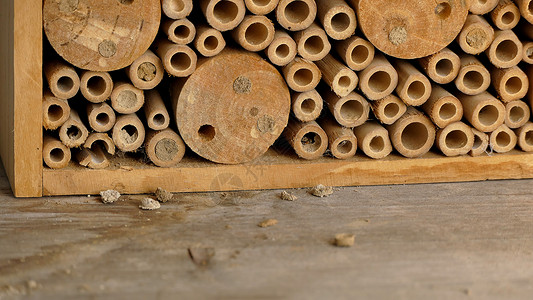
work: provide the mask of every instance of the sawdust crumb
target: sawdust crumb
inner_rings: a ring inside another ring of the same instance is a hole
[[[120,169],[127,171],[133,171],[134,169],[133,167],[129,166],[122,166],[121,164]]]
[[[119,192],[115,190],[108,190],[100,192],[102,202],[105,204],[110,204],[116,202],[121,196]]]
[[[351,247],[354,245],[355,241],[355,235],[351,234],[341,233],[335,235],[334,245],[338,247]]]
[[[158,187],[155,193],[155,195],[158,201],[164,203],[165,203],[172,200],[174,195],[170,192],[167,191],[160,187]]]
[[[159,202],[151,198],[144,198],[143,200],[142,198],[141,205],[138,207],[141,208],[143,210],[156,210],[160,208],[161,206]]]
[[[264,228],[271,227],[277,225],[278,221],[279,220],[273,219],[268,219],[263,221],[258,224],[259,227]]]
[[[295,195],[286,191],[282,191],[280,197],[282,200],[289,201],[294,201],[298,199]]]
[[[325,186],[321,184],[318,185],[310,189],[309,191],[313,196],[320,197],[325,197],[329,196],[333,194],[333,188],[329,186]]]
[[[36,289],[38,287],[38,283],[34,280],[28,280],[26,283],[26,284],[29,290],[30,289]]]

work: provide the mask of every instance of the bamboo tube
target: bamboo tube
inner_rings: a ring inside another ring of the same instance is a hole
[[[390,125],[397,121],[407,110],[407,107],[404,102],[402,102],[400,98],[392,94],[382,99],[373,101],[370,102],[372,110],[377,119],[383,124]]]
[[[114,110],[108,104],[104,102],[105,103],[91,103],[87,105],[87,110],[88,122],[90,126],[94,131],[99,132],[106,132],[112,129],[116,121],[116,116]]]
[[[109,73],[105,72],[83,71],[81,75],[80,89],[83,96],[89,101],[95,103],[99,103],[103,102],[109,98],[113,89],[113,81]]]
[[[54,169],[60,169],[66,167],[69,163],[71,159],[71,150],[62,143],[59,140],[48,135],[44,135],[43,140],[43,158],[44,162],[49,168]]]
[[[169,128],[159,131],[149,130],[146,136],[145,147],[148,158],[158,167],[170,167],[174,166],[180,162],[184,156],[186,149],[185,144],[179,135]]]
[[[118,116],[114,127],[112,131],[112,138],[115,145],[118,149],[124,152],[132,152],[137,150],[143,144],[145,137],[145,129],[141,121],[136,114],[130,114],[126,115],[122,115]]]
[[[357,139],[353,131],[347,128],[340,125],[334,120],[330,118],[324,118],[319,120],[319,124],[325,132],[328,138],[329,144],[329,148],[333,156],[338,159],[346,159],[350,158],[354,156],[357,150]]]
[[[519,22],[521,17],[519,9],[513,2],[512,0],[499,0],[498,5],[490,12],[490,16],[493,23],[499,30],[509,30],[514,28]]]
[[[482,154],[487,152],[487,149],[489,145],[489,136],[485,133],[481,132],[474,128],[472,128],[472,131],[474,135],[474,143],[472,149],[469,153],[469,155],[474,157],[482,155]]]
[[[244,0],[245,2],[246,7],[252,14],[259,15],[266,15],[272,12],[278,6],[279,0]]]
[[[461,94],[457,94],[456,97],[460,100],[463,107],[464,116],[470,123],[476,129],[483,132],[489,132],[493,131],[504,123],[505,119],[505,107],[502,102],[491,95],[487,92],[472,96]]]
[[[526,101],[532,109],[532,113],[533,111],[533,88],[530,88],[526,96]],[[532,86],[533,86],[533,66],[528,66],[526,69],[527,75],[529,79],[529,85]]]
[[[148,49],[147,51],[126,68],[126,73],[128,77],[134,86],[139,89],[145,90],[149,90],[154,88],[159,85],[163,78],[164,74],[164,68],[162,63],[158,56]]]
[[[344,0],[317,0],[317,10],[318,18],[323,26],[328,36],[335,40],[345,40],[353,35],[357,26],[357,21],[355,11],[349,6],[348,6]]]
[[[421,106],[423,110],[430,118],[437,127],[444,128],[450,124],[461,120],[463,116],[463,107],[460,101],[454,96],[439,85],[433,85],[431,96],[426,103]]]
[[[157,131],[166,129],[170,123],[170,117],[168,111],[162,98],[157,90],[151,90],[147,91],[145,96],[146,102],[144,106],[144,111],[146,119],[147,126],[151,129]]]
[[[240,24],[245,16],[246,8],[243,0],[200,0],[199,3],[202,11],[206,19],[210,26],[222,32],[234,29]]]
[[[513,66],[513,67],[505,69],[500,69],[493,67],[491,70],[491,76],[492,84],[499,96],[499,97],[504,103],[520,99],[526,96],[529,88],[529,80],[527,75],[517,66]]]
[[[506,112],[505,123],[509,128],[514,129],[521,127],[529,121],[531,116],[531,112],[529,107],[524,101],[520,100],[515,100],[517,101],[512,101],[505,104]]]
[[[489,144],[491,148],[494,152],[501,153],[506,153],[514,149],[517,145],[518,139],[515,133],[504,124],[494,130],[489,136]]]
[[[292,111],[294,115],[299,121],[304,122],[308,122],[316,120],[320,115],[322,111],[323,107],[323,100],[320,94],[315,90],[310,91],[301,93],[293,93],[291,97],[292,107]]]
[[[391,94],[397,86],[398,82],[398,74],[396,70],[382,54],[378,52],[370,65],[359,73],[359,85],[361,90],[369,100],[376,100],[381,99]]]
[[[461,67],[461,62],[459,56],[452,51],[447,48],[445,48],[433,55],[428,56],[424,58],[419,59],[419,63],[422,68],[425,72],[427,76],[435,82],[441,84],[447,84],[453,81],[457,76]]]
[[[525,152],[533,152],[533,123],[529,122],[514,131],[517,136],[517,143],[521,150]]]
[[[121,114],[129,114],[134,113],[141,109],[144,104],[145,100],[144,91],[137,88],[131,84],[126,82],[117,82],[111,94],[111,105],[115,111]]]
[[[51,92],[58,98],[63,99],[69,99],[73,97],[78,93],[80,86],[80,79],[76,71],[73,67],[62,61],[57,60],[45,63],[43,67],[43,72]]]
[[[80,149],[76,152],[75,156],[79,164],[82,166],[88,167],[92,169],[104,169],[110,166],[110,162],[106,154],[102,148],[99,144],[94,144],[91,149],[85,148]]]
[[[526,22],[533,23],[533,14],[532,9],[533,5],[531,2],[531,0],[514,0],[514,1],[518,6],[521,14],[524,19],[528,21]]]
[[[367,100],[360,95],[354,92],[351,93],[345,97],[339,97],[334,93],[330,91],[324,91],[322,94],[325,101],[330,111],[340,125],[347,127],[354,127],[359,126],[366,122],[369,118],[370,106]]]
[[[94,145],[98,145],[105,150],[108,154],[113,155],[115,154],[116,148],[115,150],[115,145],[112,139],[111,139],[107,133],[91,133],[88,137],[83,147],[88,149],[92,149]]]
[[[488,70],[478,59],[471,55],[460,55],[461,63],[461,67],[458,75],[455,80],[455,85],[459,91],[465,94],[470,95],[477,95],[487,90],[491,83],[491,78],[490,73]]]
[[[301,158],[309,160],[314,160],[323,156],[328,146],[328,137],[324,130],[314,121],[303,123],[291,119],[283,134],[288,143],[293,147],[297,155]]]
[[[375,52],[375,48],[371,43],[364,39],[356,36],[353,36],[343,41],[338,41],[334,43],[334,47],[339,55],[346,64],[350,68],[355,71],[361,71],[370,65],[374,58]]]
[[[161,0],[162,11],[166,17],[173,19],[182,19],[188,17],[192,11],[193,7],[193,0]]]
[[[528,64],[533,64],[533,42],[523,42],[523,48],[522,61]]]
[[[174,43],[184,45],[191,43],[194,39],[196,35],[196,29],[193,23],[184,17],[183,19],[176,20],[168,19],[162,22],[161,26],[161,30],[165,33],[169,40]]]
[[[455,156],[465,155],[469,153],[472,149],[474,145],[474,141],[475,137],[471,127],[462,122],[456,122],[448,125],[444,128],[438,130],[436,136],[436,145],[439,150],[446,156],[450,157]]]
[[[59,132],[59,137],[62,143],[66,146],[70,148],[75,148],[80,146],[84,144],[88,136],[88,131],[86,127],[82,122],[77,111],[71,108],[70,116],[68,120],[60,127]]]
[[[304,58],[313,61],[317,61],[322,59],[329,53],[331,49],[331,45],[328,39],[326,32],[316,23],[312,23],[309,27],[301,31],[295,33],[293,36],[298,48],[298,54]]]
[[[387,127],[394,148],[402,155],[409,158],[419,157],[427,153],[434,143],[436,133],[434,124],[430,120],[430,119],[413,107],[409,107],[404,115],[393,124]]]
[[[491,63],[498,68],[509,68],[518,64],[522,59],[523,47],[521,42],[515,34],[510,30],[506,30],[502,31],[498,30],[495,33],[493,42],[490,46],[485,52]]]
[[[70,107],[67,100],[65,100],[55,97],[49,90],[45,90],[44,92],[42,105],[43,109],[43,127],[48,130],[54,130],[58,128],[62,125],[69,119],[70,113]]]
[[[375,159],[381,159],[386,157],[393,151],[388,131],[382,126],[378,123],[374,121],[371,121],[355,128],[354,127],[354,132],[357,138],[359,148],[369,157]]]
[[[243,20],[237,28],[232,31],[232,35],[235,41],[245,49],[249,51],[256,52],[266,49],[274,39],[275,28],[271,20],[264,16],[248,15]]]
[[[416,69],[413,65],[406,61],[400,60],[394,60],[393,64],[398,74],[398,84],[396,88],[397,93],[404,103],[413,106],[418,106],[425,103],[431,94],[432,86],[431,88],[431,83],[425,75]]]
[[[475,55],[479,54],[489,48],[494,38],[495,33],[493,28],[482,16],[474,15],[469,15],[466,20],[465,24],[463,28],[457,37],[456,40],[460,47],[465,53]]]
[[[498,4],[499,0],[472,0],[471,2],[470,9],[469,9],[472,14],[479,15],[483,15],[488,13],[494,9]]]
[[[346,96],[353,91],[357,86],[359,80],[356,73],[334,58],[332,55],[329,54],[321,60],[315,62],[319,68],[322,74],[322,78],[325,83],[340,97]]]
[[[299,31],[303,30],[307,28],[312,24],[316,17],[317,13],[317,6],[315,0],[280,0],[278,5],[276,9],[276,17],[278,22],[281,26],[287,30],[292,31]]]
[[[207,57],[211,57],[216,55],[220,53],[226,46],[226,42],[221,32],[217,30],[206,25],[196,25],[197,31],[196,37],[194,41],[194,46],[202,56]]]
[[[192,74],[196,68],[197,60],[197,55],[191,48],[185,45],[178,45],[164,39],[156,40],[155,50],[162,62],[165,69],[170,75],[178,77],[186,77]]]
[[[271,63],[278,66],[284,66],[291,62],[296,57],[297,53],[297,46],[295,42],[290,35],[283,30],[278,28],[275,32],[273,41],[265,51]]]
[[[313,62],[297,57],[291,62],[287,65],[282,68],[282,72],[287,83],[289,87],[293,90],[297,92],[303,92],[310,91],[316,88],[320,81],[322,75],[320,69]]]

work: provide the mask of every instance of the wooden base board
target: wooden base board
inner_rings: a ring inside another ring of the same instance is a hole
[[[419,159],[407,159],[394,154],[383,160],[372,160],[361,155],[345,161],[326,157],[313,161],[305,161],[297,158],[292,154],[282,154],[274,150],[270,150],[264,156],[252,163],[241,165],[220,165],[211,163],[196,157],[188,157],[175,168],[160,168],[127,158],[114,159],[111,168],[104,170],[93,170],[80,167],[72,163],[70,167],[60,170],[45,169],[43,173],[43,195],[73,195],[96,194],[103,190],[112,189],[128,194],[152,193],[158,186],[173,192],[197,192],[297,188],[310,187],[319,184],[338,186],[378,185],[397,184],[453,182],[533,178],[533,154],[528,154],[515,150],[506,154],[496,154],[473,157],[466,156],[449,158],[435,153],[429,153]]]

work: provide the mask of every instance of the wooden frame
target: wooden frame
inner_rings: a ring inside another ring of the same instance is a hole
[[[177,168],[165,169],[139,164],[132,160],[124,159],[114,159],[112,168],[105,170],[90,170],[72,165],[62,170],[43,169],[42,164],[42,37],[42,10],[35,0],[2,0],[0,11],[0,153],[15,196],[20,197],[36,197],[44,195],[95,194],[104,189],[113,188],[125,193],[149,193],[160,187],[177,192],[265,189],[309,187],[320,183],[337,186],[395,184],[533,178],[533,154],[525,154],[516,150],[508,154],[477,157],[466,157],[446,158],[438,154],[430,153],[420,159],[406,159],[393,155],[387,159],[376,161],[360,156],[344,161],[327,158],[309,162],[298,159],[291,152],[271,150],[264,156],[250,164],[230,166],[213,164],[194,157],[188,157]]]

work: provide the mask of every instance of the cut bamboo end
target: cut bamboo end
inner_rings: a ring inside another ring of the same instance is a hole
[[[75,156],[79,164],[86,167],[93,169],[104,169],[110,166],[110,162],[104,149],[98,144],[93,144],[92,148],[88,149],[89,148],[83,148],[77,151]]]
[[[80,89],[83,96],[89,101],[93,103],[99,103],[103,102],[109,98],[113,89],[113,81],[109,73],[107,72],[83,71],[81,77]]]
[[[509,128],[514,129],[524,126],[530,119],[531,113],[529,106],[525,102],[521,100],[515,100],[517,101],[512,101],[505,104],[506,112],[505,123]]]
[[[461,102],[464,112],[464,116],[470,123],[476,129],[483,132],[491,132],[500,126],[505,123],[505,107],[502,102],[486,92],[480,93],[482,94],[472,96],[461,94],[456,95]]]
[[[369,118],[370,106],[366,99],[357,93],[353,92],[344,97],[339,97],[334,93],[330,91],[324,91],[322,94],[324,99],[327,104],[330,111],[339,124],[346,127],[354,127],[359,126],[366,122]]]
[[[456,122],[450,124],[444,128],[438,130],[436,136],[436,145],[439,150],[446,156],[450,157],[455,156],[465,155],[469,153],[473,148],[475,139],[474,134],[471,127],[462,122]]]
[[[487,152],[487,151],[489,144],[489,136],[485,133],[481,132],[474,128],[472,128],[472,131],[474,135],[474,143],[472,149],[469,153],[469,155],[475,157],[475,156],[479,156]]]
[[[514,0],[515,2],[518,6],[521,14],[523,18],[527,20],[527,22],[532,23],[533,23],[533,5],[531,0]]]
[[[47,166],[52,169],[59,169],[63,168],[67,166],[71,160],[71,150],[67,147],[60,141],[57,139],[47,135],[44,135],[43,140],[43,160],[46,165]]]
[[[141,109],[144,104],[145,100],[144,91],[135,87],[131,84],[126,82],[117,82],[111,94],[111,105],[116,112],[123,114],[129,114],[134,113]]]
[[[514,149],[517,145],[518,139],[516,135],[510,128],[503,124],[491,133],[489,137],[489,144],[492,150],[497,153],[506,153]]]
[[[54,130],[58,128],[64,124],[68,120],[70,116],[70,107],[67,100],[64,100],[56,97],[48,90],[44,91],[42,107],[43,105],[43,127],[48,130]]]
[[[245,0],[245,4],[247,9],[253,14],[258,15],[266,15],[272,12],[278,6],[279,0]]]
[[[297,155],[301,158],[309,160],[317,159],[323,156],[327,149],[328,145],[328,137],[324,130],[314,121],[304,123],[294,120],[290,120],[288,125],[283,134],[285,138],[294,149]]]
[[[521,17],[519,9],[513,2],[512,0],[501,0],[497,5],[490,13],[490,17],[493,23],[498,29],[503,30],[509,30],[514,28],[519,22]]]
[[[358,127],[354,128],[354,132],[357,138],[359,147],[363,152],[367,156],[374,159],[381,159],[387,157],[393,150],[388,131],[382,126],[376,122],[372,121],[364,124]]]
[[[356,36],[353,36],[343,41],[337,41],[334,45],[337,52],[342,59],[347,65],[350,68],[355,71],[359,71],[363,70],[370,65],[374,58],[375,52],[375,48],[371,43],[364,39]]]
[[[252,52],[257,52],[266,49],[274,39],[275,28],[271,20],[264,16],[248,15],[243,20],[237,28],[232,31],[232,35],[235,41],[245,49]]]
[[[459,91],[467,95],[477,95],[487,90],[491,83],[491,76],[488,70],[478,59],[473,56],[469,55],[460,55],[461,63],[461,67],[458,75],[455,80],[455,85]]]
[[[382,99],[373,101],[370,102],[372,110],[377,119],[382,123],[386,125],[390,125],[397,121],[406,111],[407,107],[403,101],[395,95],[392,94]]]
[[[488,13],[494,9],[498,4],[499,0],[472,0],[470,5],[470,9],[469,9],[472,14],[479,15],[483,15]]]
[[[278,66],[284,66],[288,64],[296,58],[297,52],[297,47],[296,43],[289,34],[284,31],[280,29],[275,31],[274,38],[272,42],[266,50],[266,53],[271,63]]]
[[[154,88],[159,85],[162,80],[164,76],[164,68],[162,63],[158,56],[153,53],[152,51],[148,50],[131,64],[131,65],[126,68],[126,73],[128,77],[134,86],[139,89],[145,90],[149,90]]]
[[[431,83],[425,75],[419,71],[409,62],[401,60],[395,60],[393,64],[398,74],[398,84],[396,88],[397,93],[404,103],[413,106],[418,106],[424,104],[431,95],[432,88]]]
[[[116,116],[114,111],[111,106],[106,103],[91,103],[87,105],[87,110],[88,122],[90,126],[94,131],[99,132],[106,132],[112,129],[116,121]]]
[[[397,86],[398,82],[398,74],[396,70],[381,53],[375,55],[375,57],[371,64],[365,69],[359,73],[359,84],[361,90],[369,100],[376,100],[384,98],[392,93]]]
[[[181,19],[185,18],[191,14],[193,7],[193,0],[161,0],[161,4],[163,13],[169,18],[174,19]]]
[[[89,134],[89,133],[86,127],[82,122],[77,111],[71,108],[70,116],[68,120],[60,127],[59,132],[59,137],[62,143],[66,146],[70,148],[75,148],[80,146],[84,144]]]
[[[155,46],[156,52],[162,61],[164,68],[170,75],[178,77],[186,77],[190,75],[195,71],[197,63],[197,55],[191,48],[185,45],[178,45],[166,40],[160,39],[162,40],[157,41]]]
[[[198,25],[197,28],[197,32],[196,37],[194,41],[194,46],[202,56],[206,57],[211,57],[216,55],[220,53],[226,46],[226,42],[221,32],[215,29],[205,25]]]
[[[526,42],[524,43],[523,44],[523,48],[522,61],[528,64],[533,64],[533,42]]]
[[[146,92],[146,102],[144,106],[144,111],[147,125],[150,129],[158,131],[166,129],[170,123],[170,117],[168,111],[162,98],[157,90],[151,90]]]
[[[354,156],[357,150],[357,138],[352,130],[342,126],[338,124],[335,120],[328,118],[324,118],[318,122],[325,132],[328,138],[329,144],[329,148],[333,156],[338,159],[346,159],[350,158]]]
[[[312,24],[316,17],[317,13],[317,8],[315,0],[280,0],[278,5],[276,9],[276,17],[279,24],[284,28],[290,31],[299,31],[303,30],[307,28]]]
[[[167,36],[170,41],[177,44],[185,45],[191,43],[194,39],[196,35],[196,29],[193,23],[185,18],[177,20],[168,19],[161,23],[161,29]]]
[[[456,40],[460,47],[465,53],[475,55],[479,54],[489,48],[494,38],[495,33],[493,28],[482,16],[474,15],[469,15],[466,20],[465,24],[459,35],[457,36]]]
[[[344,0],[317,0],[317,6],[318,18],[322,24],[328,36],[335,40],[345,40],[353,35],[357,26],[357,21],[355,11],[349,6],[348,6]]]
[[[320,94],[315,90],[310,91],[301,93],[293,93],[291,98],[292,104],[292,111],[294,115],[299,121],[304,122],[308,122],[316,120],[320,115],[322,111],[323,107],[323,100]]]
[[[495,67],[500,68],[509,68],[518,64],[522,60],[523,52],[523,47],[521,42],[515,34],[510,30],[505,30],[503,31],[497,30],[494,35],[494,39],[491,45],[485,52],[490,61]]]
[[[118,149],[124,152],[132,152],[137,150],[143,144],[145,137],[145,129],[143,124],[136,114],[131,114],[125,115],[118,116],[114,127],[112,131],[112,138],[114,143]]]
[[[315,63],[298,57],[291,62],[287,65],[282,68],[282,72],[284,76],[289,87],[293,90],[297,92],[303,92],[310,91],[316,88],[320,81],[322,75],[320,70]]]
[[[316,64],[319,68],[322,74],[322,79],[338,96],[342,97],[346,96],[353,91],[357,86],[359,80],[356,73],[334,58],[332,55],[328,54],[325,58],[316,62]]]
[[[515,130],[515,134],[517,135],[517,143],[521,150],[525,152],[533,152],[533,123],[529,122],[524,125],[518,129]]]
[[[95,146],[93,145],[98,145],[103,149],[110,155],[114,155],[116,150],[115,145],[112,139],[111,139],[107,133],[91,133],[83,146],[84,148],[91,149]]]
[[[423,109],[437,127],[444,128],[453,123],[460,121],[463,117],[463,107],[460,101],[453,95],[442,88],[441,86],[433,85],[432,93],[429,99],[422,107]]]
[[[172,130],[168,128],[161,131],[156,131],[150,130],[146,136],[145,147],[148,158],[158,167],[172,167],[179,163],[185,155],[186,148],[185,144],[179,135]]]
[[[326,33],[317,23],[312,23],[309,27],[305,29],[294,34],[294,39],[297,45],[298,52],[300,56],[311,61],[317,61],[323,59],[330,52],[331,48],[331,43],[330,43]]]
[[[72,66],[60,61],[52,61],[44,64],[43,70],[45,77],[51,92],[58,98],[63,99],[69,99],[73,97],[78,93],[80,86],[80,80],[79,76],[76,71]]]
[[[412,158],[419,157],[429,152],[435,141],[436,130],[434,124],[422,113],[410,106],[405,114],[393,124],[387,127],[394,148],[402,155],[408,158]]]
[[[499,97],[504,103],[520,99],[526,96],[528,92],[529,88],[529,80],[526,74],[517,66],[513,66],[513,67],[505,69],[492,68],[491,72],[491,76],[492,84],[499,96]]]
[[[237,27],[241,23],[245,16],[246,8],[243,0],[200,0],[200,7],[210,26],[222,32],[231,30]]]
[[[441,84],[446,84],[452,82],[456,78],[459,73],[461,66],[461,61],[458,55],[452,51],[446,48],[433,55],[420,59],[419,58],[419,62],[422,68],[426,73],[428,77],[432,79],[435,82]]]

